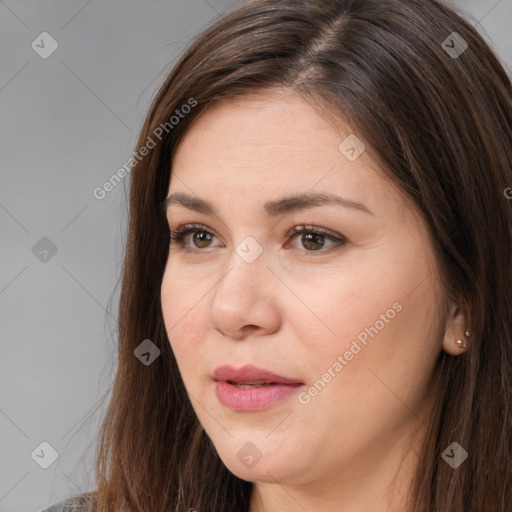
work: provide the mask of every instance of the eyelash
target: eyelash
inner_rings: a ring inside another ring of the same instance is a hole
[[[180,226],[175,230],[171,229],[171,233],[168,237],[168,242],[172,245],[176,245],[178,249],[190,253],[204,252],[208,247],[204,249],[199,248],[195,249],[187,246],[184,243],[185,236],[190,233],[203,232],[215,236],[212,232],[205,228],[205,226],[198,224],[187,224]],[[339,238],[334,236],[319,228],[308,228],[304,225],[294,227],[286,236],[304,234],[304,233],[320,235],[335,243],[335,245],[328,249],[324,250],[307,250],[302,252],[311,253],[317,255],[321,255],[329,253],[346,244],[346,239],[343,237]]]

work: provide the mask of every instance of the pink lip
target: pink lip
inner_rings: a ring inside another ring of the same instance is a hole
[[[284,377],[269,371],[255,367],[251,365],[247,365],[239,369],[225,365],[217,368],[213,373],[216,389],[216,394],[220,402],[227,407],[235,411],[256,411],[269,408],[277,402],[295,393],[298,387],[302,386],[304,383],[295,379]],[[241,384],[254,382],[261,381],[272,383],[267,386],[252,388],[239,388],[230,382]]]

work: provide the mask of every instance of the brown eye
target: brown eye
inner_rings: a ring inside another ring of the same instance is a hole
[[[215,235],[201,225],[184,225],[175,230],[171,229],[170,241],[171,245],[183,250],[193,252],[197,250],[205,249],[211,247],[207,244],[210,244]],[[192,235],[193,242],[193,246],[190,246],[187,240],[189,234]]]
[[[196,231],[192,232],[192,238],[194,242],[194,246],[195,245],[199,248],[204,248],[208,246],[207,244],[211,242],[212,236],[212,234],[206,231]]]
[[[330,252],[346,244],[346,239],[341,236],[336,236],[313,226],[297,226],[287,235],[291,238],[298,238],[292,235],[301,235],[300,240],[303,248],[302,252],[320,255]],[[212,240],[217,237],[202,225],[198,224],[190,224],[181,226],[175,230],[171,228],[170,242],[172,247],[192,253],[198,253],[204,250],[215,246],[211,245]],[[326,242],[331,243],[328,248],[324,249]],[[188,239],[188,235],[191,235],[191,243]]]
[[[322,249],[325,242],[325,236],[317,233],[302,233],[302,243],[307,249],[314,250]]]
[[[293,229],[292,232],[296,235],[302,235],[300,238],[301,243],[306,250],[308,252],[320,254],[324,254],[336,249],[338,247],[346,244],[346,240],[342,237],[335,236],[312,226],[309,227],[305,226],[300,226]],[[331,246],[324,250],[323,248],[325,245],[326,241],[331,242]]]

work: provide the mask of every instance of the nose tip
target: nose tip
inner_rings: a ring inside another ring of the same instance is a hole
[[[250,335],[258,335],[274,331],[278,327],[280,322],[273,289],[268,286],[268,279],[262,274],[270,272],[264,264],[258,265],[254,259],[249,265],[245,260],[232,263],[233,265],[218,285],[211,302],[208,322],[211,328],[224,336],[228,336],[234,339],[240,340]],[[236,254],[234,258],[239,258]]]

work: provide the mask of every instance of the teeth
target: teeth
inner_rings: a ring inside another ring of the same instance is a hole
[[[230,381],[227,381],[231,384],[237,387],[242,389],[246,389],[258,387],[262,387],[272,385],[272,383],[259,381],[260,382],[248,383],[243,383],[243,384]]]

